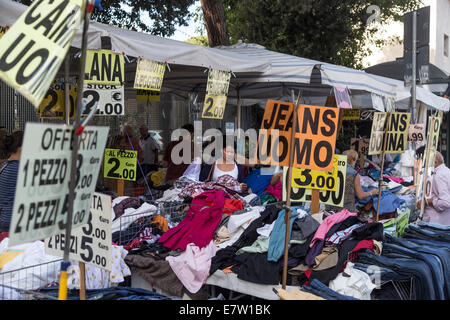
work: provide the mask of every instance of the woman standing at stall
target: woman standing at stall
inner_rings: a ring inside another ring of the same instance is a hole
[[[378,189],[373,189],[367,192],[363,191],[360,180],[360,176],[358,172],[354,168],[355,165],[358,159],[358,153],[354,150],[347,150],[342,153],[347,156],[347,172],[345,189],[344,196],[344,208],[352,212],[356,212],[356,202],[355,196],[360,200],[366,199],[374,195],[378,194]]]
[[[0,233],[9,231],[14,202],[16,188],[16,184],[18,176],[19,164],[21,154],[23,137],[23,131],[18,131],[4,136],[3,141],[4,147],[8,155],[7,160],[2,163],[0,167]]]

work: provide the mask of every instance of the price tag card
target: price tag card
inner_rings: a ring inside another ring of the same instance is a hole
[[[25,128],[16,189],[16,194],[9,233],[10,246],[43,239],[56,234],[65,233],[69,203],[69,183],[71,179],[70,170],[72,157],[71,140],[74,134],[72,126],[52,124],[27,123]],[[108,127],[95,127],[87,126],[79,138],[79,151],[77,156],[76,171],[73,177],[76,183],[72,225],[73,229],[86,223],[89,217],[89,210],[91,203],[91,197],[95,189],[109,129]]]
[[[292,175],[292,187],[298,188],[317,189],[335,191],[337,187],[338,165],[338,157],[336,154],[333,159],[333,171],[330,173],[322,171],[307,169],[293,168]]]
[[[37,111],[40,115],[40,118],[47,119],[65,119],[65,84],[61,82],[54,82],[48,90],[46,95],[39,106],[38,105]],[[77,94],[76,85],[70,84],[69,92],[70,112],[70,118],[74,118],[75,112],[74,113]]]
[[[205,98],[205,103],[203,109],[202,118],[222,119],[225,111],[227,97],[225,96],[215,96],[207,94]]]
[[[424,124],[411,124],[409,128],[408,135],[408,141],[421,142],[424,140],[425,132]]]
[[[69,244],[69,258],[73,260],[93,265],[111,272],[112,249],[111,218],[111,197],[98,193],[94,193],[92,197],[89,218],[87,224],[76,229],[72,230],[70,242],[65,240],[65,233],[61,234],[45,239],[45,252],[48,254],[63,257],[65,246]]]
[[[325,204],[341,207],[343,207],[344,203],[344,196],[346,176],[347,162],[347,157],[343,155],[338,155],[338,171],[337,175],[336,186],[337,186],[335,191],[326,190],[322,190],[319,195],[319,202]],[[300,202],[312,202],[312,189],[298,188],[291,186],[291,201]],[[283,181],[286,181],[283,184],[283,201],[286,201],[287,193],[287,172],[288,168],[284,166],[283,171]]]
[[[228,92],[231,75],[231,73],[229,72],[211,69],[208,75],[208,79],[204,105],[202,114],[202,118],[222,119],[226,105],[227,96]]]
[[[104,168],[104,177],[106,178],[127,180],[134,181],[136,180],[137,152],[137,151],[124,150],[116,149],[105,149]]]
[[[368,155],[369,149],[370,139],[366,138],[361,139],[355,138],[351,138],[351,145],[350,143],[351,149],[355,150],[360,154]]]
[[[95,115],[124,115],[124,86],[108,85],[102,85],[88,84],[84,86],[83,96],[86,100],[86,106],[83,115],[87,116],[98,101],[98,107],[96,111]]]

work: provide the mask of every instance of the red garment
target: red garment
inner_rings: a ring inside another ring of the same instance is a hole
[[[230,215],[234,214],[236,210],[242,210],[244,207],[242,203],[242,201],[238,200],[229,199],[225,199],[223,210],[223,214],[227,214]]]
[[[0,232],[0,243],[5,237],[6,239],[9,235],[9,232]]]
[[[225,192],[222,190],[208,190],[195,197],[192,201],[191,205],[184,219],[175,227],[170,229],[161,236],[158,241],[165,247],[174,250],[180,249],[184,252],[188,243],[193,243],[201,249],[209,244],[214,237],[214,233],[222,218],[222,212],[225,202]],[[211,202],[213,206],[208,206]]]

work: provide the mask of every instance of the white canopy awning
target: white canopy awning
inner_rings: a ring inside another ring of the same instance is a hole
[[[270,64],[267,59],[258,60],[250,59],[244,55],[240,55],[232,52],[196,45],[185,42],[169,39],[145,33],[127,30],[93,21],[89,23],[88,38],[88,49],[101,49],[101,37],[111,37],[111,50],[121,53],[124,52],[127,56],[134,57],[140,57],[161,62],[165,62],[172,64],[210,68],[227,71],[240,72],[260,72],[269,68]],[[7,26],[12,26],[13,24],[28,7],[19,3],[9,0],[0,0],[0,25]],[[79,29],[72,43],[72,47],[81,48],[82,29]]]

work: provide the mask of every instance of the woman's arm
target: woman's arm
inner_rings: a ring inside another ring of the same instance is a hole
[[[368,192],[363,191],[360,181],[360,176],[358,173],[355,177],[354,183],[355,187],[355,192],[358,199],[362,200],[370,197],[378,192],[378,190],[376,189],[371,190]]]

